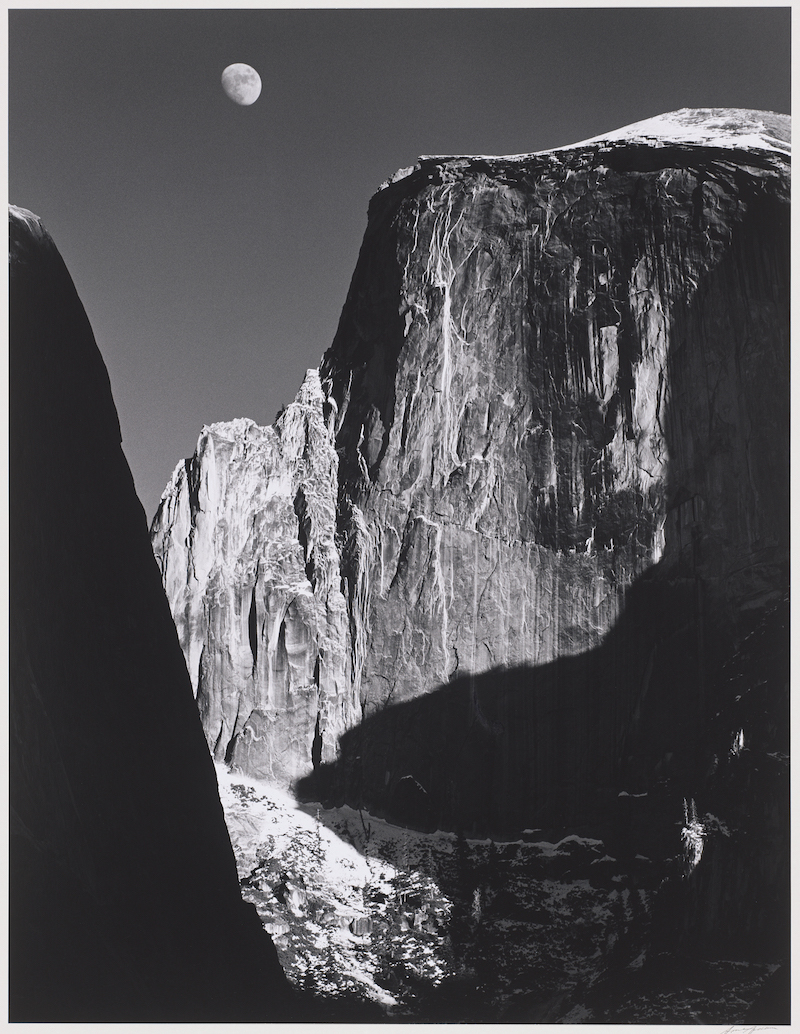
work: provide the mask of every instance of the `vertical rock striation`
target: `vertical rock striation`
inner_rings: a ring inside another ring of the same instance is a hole
[[[182,656],[149,543],[146,524],[120,444],[120,432],[108,378],[85,313],[56,247],[36,217],[14,206],[10,210],[10,876],[10,1019],[29,1022],[254,1021],[282,1017],[287,987],[274,950],[251,906],[243,903],[216,784]]]
[[[323,758],[323,728],[326,760],[333,760],[338,737],[360,717],[350,633],[351,600],[342,573],[353,551],[336,536],[338,461],[332,431],[333,408],[324,396],[317,371],[309,371],[295,401],[278,418],[274,427],[262,428],[247,419],[213,425],[202,432],[194,457],[177,467],[162,500],[153,530],[155,550],[184,650],[208,741],[215,757],[240,767],[251,775],[289,785]]]
[[[154,521],[151,535],[212,750],[252,774],[299,782],[303,793],[337,796],[410,821],[506,832],[544,821],[572,821],[594,813],[630,779],[645,793],[667,776],[680,786],[698,762],[693,736],[707,716],[709,672],[785,588],[788,541],[788,118],[761,112],[687,109],[570,148],[513,157],[428,157],[392,178],[372,199],[365,237],[334,343],[272,429],[239,420],[205,429],[194,457],[177,468]]]

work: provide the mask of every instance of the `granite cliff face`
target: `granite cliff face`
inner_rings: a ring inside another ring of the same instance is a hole
[[[202,433],[195,456],[177,468],[163,498],[153,530],[156,553],[185,652],[207,738],[215,758],[233,763],[252,775],[287,785],[310,770],[313,756],[320,756],[320,727],[326,728],[327,758],[333,758],[336,738],[361,715],[351,649],[349,597],[342,584],[343,551],[336,535],[338,458],[333,441],[330,404],[325,399],[317,372],[310,371],[294,402],[280,415],[274,427],[262,428],[247,420],[213,425]]]
[[[120,446],[120,432],[107,374],[85,313],[58,251],[36,215],[10,208],[10,654],[9,769],[10,805],[9,1016],[15,1022],[253,1021],[284,1017],[288,990],[274,949],[251,906],[243,903],[217,787],[182,656],[149,543],[145,518]]]
[[[320,797],[348,801],[417,825],[499,832],[605,815],[621,790],[654,793],[669,787],[671,806],[694,787],[705,757],[696,737],[716,705],[711,689],[718,666],[785,588],[788,544],[788,118],[770,113],[691,109],[548,153],[503,157],[426,157],[385,184],[372,199],[367,230],[334,343],[271,429],[240,420],[203,429],[195,456],[177,467],[152,526],[152,540],[214,757]]]

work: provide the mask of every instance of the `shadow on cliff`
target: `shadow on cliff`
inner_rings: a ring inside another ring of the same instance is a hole
[[[295,784],[298,797],[334,808],[348,804],[400,826],[431,832],[443,828],[475,839],[557,841],[572,833],[603,839],[607,865],[596,867],[591,853],[579,851],[568,860],[563,880],[584,879],[613,891],[623,885],[657,890],[652,911],[630,933],[631,957],[622,943],[609,959],[609,969],[593,993],[593,1007],[614,1010],[632,984],[627,966],[639,953],[645,935],[651,960],[635,986],[680,988],[690,968],[696,987],[719,979],[702,959],[786,962],[789,954],[788,747],[788,605],[785,599],[766,609],[738,647],[722,633],[702,632],[694,583],[688,580],[659,581],[657,569],[631,589],[624,616],[599,648],[540,667],[497,670],[456,680],[426,696],[384,708],[341,737],[340,757]],[[436,874],[442,890],[465,915],[481,875],[457,868]],[[695,870],[687,862],[682,835],[693,800],[705,829],[704,856]],[[787,1014],[787,1000],[778,987],[756,1018]],[[336,811],[317,815],[338,834]],[[735,730],[747,728],[747,747],[738,751]],[[636,695],[620,692],[637,685]]]
[[[677,881],[662,899],[675,915],[661,915],[664,944],[782,959],[788,952],[788,783],[778,771],[764,781],[758,762],[788,750],[788,631],[784,613],[775,609],[787,585],[788,517],[788,400],[786,375],[788,290],[786,206],[752,188],[745,172],[730,173],[748,201],[747,215],[733,230],[729,248],[687,304],[674,313],[670,328],[670,403],[661,417],[670,457],[666,557],[630,586],[619,621],[597,648],[543,665],[465,675],[421,697],[384,706],[341,737],[336,763],[321,765],[294,787],[300,799],[361,807],[396,824],[498,838],[581,827],[605,838],[621,862],[639,852],[660,858],[680,852],[685,802],[735,815],[738,829],[707,838],[706,857],[693,878]],[[769,627],[754,639],[761,644],[736,695],[728,669],[765,619]],[[752,712],[745,721],[751,760],[731,759],[731,735],[738,735],[738,703],[752,690]],[[694,231],[714,230],[714,212],[697,211]]]
[[[627,612],[598,648],[544,665],[493,670],[474,676],[463,676],[423,696],[383,708],[340,737],[338,761],[318,768],[295,785],[298,797],[332,806],[347,803],[393,822],[429,831],[445,829],[475,836],[513,837],[525,829],[556,829],[571,825],[606,825],[613,820],[620,790],[637,793],[669,788],[673,797],[687,794],[695,776],[698,737],[704,721],[702,693],[698,691],[700,664],[694,585],[686,579],[663,583],[652,572],[629,591]],[[640,718],[644,707],[659,718],[642,725]]]

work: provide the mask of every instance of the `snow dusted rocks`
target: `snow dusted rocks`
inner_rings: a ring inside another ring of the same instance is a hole
[[[367,230],[334,343],[271,430],[240,421],[205,429],[194,457],[178,467],[153,523],[152,536],[211,749],[249,773],[284,781],[318,772],[300,786],[425,823],[482,827],[500,812],[507,831],[541,821],[545,806],[574,815],[598,793],[616,797],[621,742],[645,757],[632,768],[643,781],[686,748],[688,726],[702,718],[704,674],[715,642],[740,635],[743,611],[760,609],[781,595],[787,558],[788,118],[768,113],[687,109],[566,149],[509,157],[426,157],[385,184],[372,199]]]
[[[746,109],[712,108],[686,108],[647,119],[591,139],[583,143],[604,145],[618,141],[625,144],[640,143],[656,148],[676,144],[685,144],[756,151],[773,151],[788,157],[791,153],[789,117],[771,112]]]

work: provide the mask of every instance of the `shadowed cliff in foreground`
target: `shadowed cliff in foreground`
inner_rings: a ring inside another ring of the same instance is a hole
[[[56,247],[35,215],[12,207],[10,211],[10,979],[10,1020],[55,1022],[252,1021],[279,1018],[285,1013],[286,984],[273,947],[252,907],[241,900],[235,865],[209,757],[182,656],[149,543],[146,523],[120,443],[120,433],[107,375],[82,306]]]

